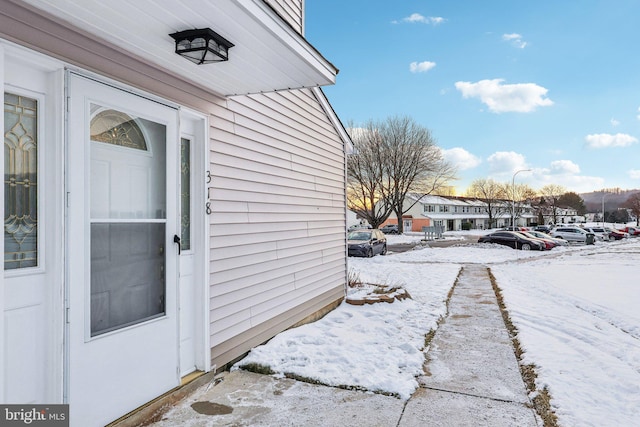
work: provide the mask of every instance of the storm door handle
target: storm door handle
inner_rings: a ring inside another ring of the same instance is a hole
[[[177,244],[178,246],[178,253],[180,256],[181,252],[181,240],[179,236],[175,235],[174,236],[173,242]]]

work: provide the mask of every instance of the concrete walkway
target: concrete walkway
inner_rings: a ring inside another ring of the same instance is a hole
[[[449,315],[441,324],[432,340],[425,365],[425,375],[419,378],[420,387],[408,401],[383,395],[338,389],[241,371],[226,373],[216,381],[202,386],[153,426],[159,427],[174,426],[400,426],[525,426],[543,425],[530,406],[511,343],[492,289],[486,266],[469,265],[464,267],[449,303]],[[137,424],[132,419],[129,425]]]
[[[511,341],[502,318],[486,267],[478,265],[467,265],[460,276],[449,303],[449,314],[439,327],[428,351],[424,375],[419,380],[421,387],[410,399],[398,426],[535,426],[539,424],[529,402]]]

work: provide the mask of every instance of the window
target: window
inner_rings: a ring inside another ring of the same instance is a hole
[[[166,255],[167,189],[166,159],[167,125],[139,117],[132,117],[122,112],[111,110],[97,104],[91,104],[90,141],[91,172],[90,185],[90,280],[89,284],[91,336],[96,336],[165,315]]]
[[[190,160],[190,140],[185,138],[181,138],[180,174],[181,186],[180,202],[181,204],[181,238],[180,245],[182,250],[190,250],[190,234],[191,230],[190,203],[190,167],[191,169]]]
[[[423,212],[435,212],[435,206],[433,205],[424,205],[423,208]]]
[[[5,248],[4,263],[4,269],[9,270],[37,266],[38,250],[38,187],[37,183],[38,151],[38,100],[5,92],[4,101],[5,198],[4,239]]]
[[[147,151],[147,145],[145,139],[139,126],[131,117],[124,113],[112,109],[108,109],[97,114],[91,121],[91,140],[140,150]]]
[[[440,205],[439,208],[439,212],[449,212],[449,206],[445,205]]]

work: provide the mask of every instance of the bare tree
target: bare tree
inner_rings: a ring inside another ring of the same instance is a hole
[[[473,181],[467,190],[466,195],[469,197],[477,198],[485,202],[485,211],[489,217],[489,228],[492,228],[496,226],[497,217],[505,211],[505,204],[504,202],[507,197],[507,193],[505,191],[504,185],[497,182],[492,179],[478,179]]]
[[[408,193],[413,192],[423,195],[429,194],[452,179],[456,170],[444,160],[440,149],[436,146],[429,130],[407,117],[391,117],[382,121],[370,121],[360,128],[351,127],[350,133],[354,144],[354,153],[349,156],[347,164],[348,180],[348,207],[365,219],[375,228],[382,224],[394,211],[398,219],[398,232],[403,233],[402,215],[412,206],[405,206],[405,200]]]
[[[631,211],[636,218],[636,225],[640,226],[640,193],[635,193],[628,197],[623,206]]]
[[[525,184],[504,183],[502,186],[504,194],[508,196],[508,200],[504,200],[503,207],[503,212],[509,212],[511,217],[514,221],[521,217],[527,207],[530,207],[536,196],[536,190]],[[515,223],[510,225],[515,226]]]
[[[540,193],[546,202],[547,208],[553,219],[553,224],[557,224],[558,213],[560,206],[559,202],[562,195],[568,192],[563,186],[552,184],[548,184],[540,189]]]
[[[385,121],[378,124],[378,128],[383,146],[383,155],[381,159],[383,171],[383,185],[386,198],[398,220],[398,233],[404,232],[402,217],[420,198],[437,190],[455,178],[455,168],[444,159],[429,130],[415,122],[412,118],[405,116],[388,117]],[[416,193],[418,196],[412,204],[407,205],[405,202],[409,193]]]
[[[381,166],[382,147],[381,138],[375,123],[370,121],[361,128],[350,127],[349,131],[354,147],[354,152],[347,157],[347,204],[348,208],[367,221],[372,227],[376,228],[388,218],[392,210],[385,196],[383,184],[383,170]]]

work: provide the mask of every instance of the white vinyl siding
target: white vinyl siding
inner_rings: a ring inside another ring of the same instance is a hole
[[[310,89],[277,93],[236,97],[227,100],[227,109],[212,117],[210,167],[212,178],[210,193],[211,204],[210,245],[210,307],[212,362],[220,366],[248,351],[266,329],[282,330],[343,296],[346,277],[345,244],[346,217],[344,187],[344,144]],[[283,317],[291,317],[283,323]]]
[[[302,34],[302,16],[303,0],[267,0],[266,3],[270,5],[282,18],[298,32]]]
[[[37,44],[43,43],[42,49],[81,68],[97,70],[124,83],[209,115],[210,169],[213,178],[210,184],[211,209],[210,222],[210,325],[212,354],[226,354],[216,359],[225,363],[250,348],[251,343],[266,339],[343,297],[346,279],[345,234],[346,223],[344,153],[343,142],[312,90],[284,91],[270,94],[225,98],[216,97],[193,84],[131,55],[119,55],[114,47],[104,48],[92,39],[80,36],[71,29],[47,21],[38,34]],[[269,0],[269,4],[295,28],[301,29],[303,1],[299,0]],[[242,334],[241,338],[228,342],[236,333]]]

